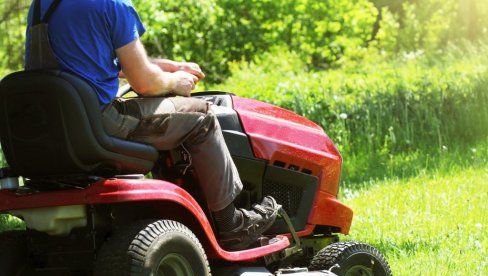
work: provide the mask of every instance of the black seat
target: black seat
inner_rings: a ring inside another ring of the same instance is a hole
[[[39,71],[24,71],[11,74],[0,81],[0,137],[3,150],[10,168],[16,174],[32,178],[82,174],[109,176],[119,174],[144,174],[150,171],[158,157],[158,151],[152,146],[120,139],[107,135],[102,127],[101,112],[94,89],[84,80],[72,74],[56,70],[41,70]]]

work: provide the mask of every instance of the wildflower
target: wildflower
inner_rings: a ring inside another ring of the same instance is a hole
[[[405,52],[403,55],[405,60],[413,60],[424,54],[424,51],[422,50],[416,50],[418,51],[410,52]]]
[[[348,117],[349,116],[345,113],[341,113],[339,116],[340,119],[346,120]]]

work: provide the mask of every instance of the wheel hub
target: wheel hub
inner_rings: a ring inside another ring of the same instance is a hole
[[[345,274],[345,276],[374,276],[373,270],[372,269],[362,265],[356,265],[347,270],[347,271]]]
[[[194,275],[190,264],[187,259],[178,254],[172,253],[165,256],[160,262],[158,268],[157,275],[166,276],[189,276]]]

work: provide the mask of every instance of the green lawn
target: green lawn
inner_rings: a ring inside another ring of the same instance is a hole
[[[376,182],[359,191],[348,190],[344,192],[345,203],[352,207],[355,212],[352,229],[347,239],[363,241],[375,246],[386,255],[394,275],[488,275],[488,200],[488,166],[484,168],[457,170],[446,173],[440,173],[416,177],[408,180],[386,181]]]

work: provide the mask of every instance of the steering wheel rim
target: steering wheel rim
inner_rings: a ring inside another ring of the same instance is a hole
[[[133,90],[129,83],[125,84],[119,87],[119,88],[117,92],[116,97],[122,97],[126,94],[133,91]]]

